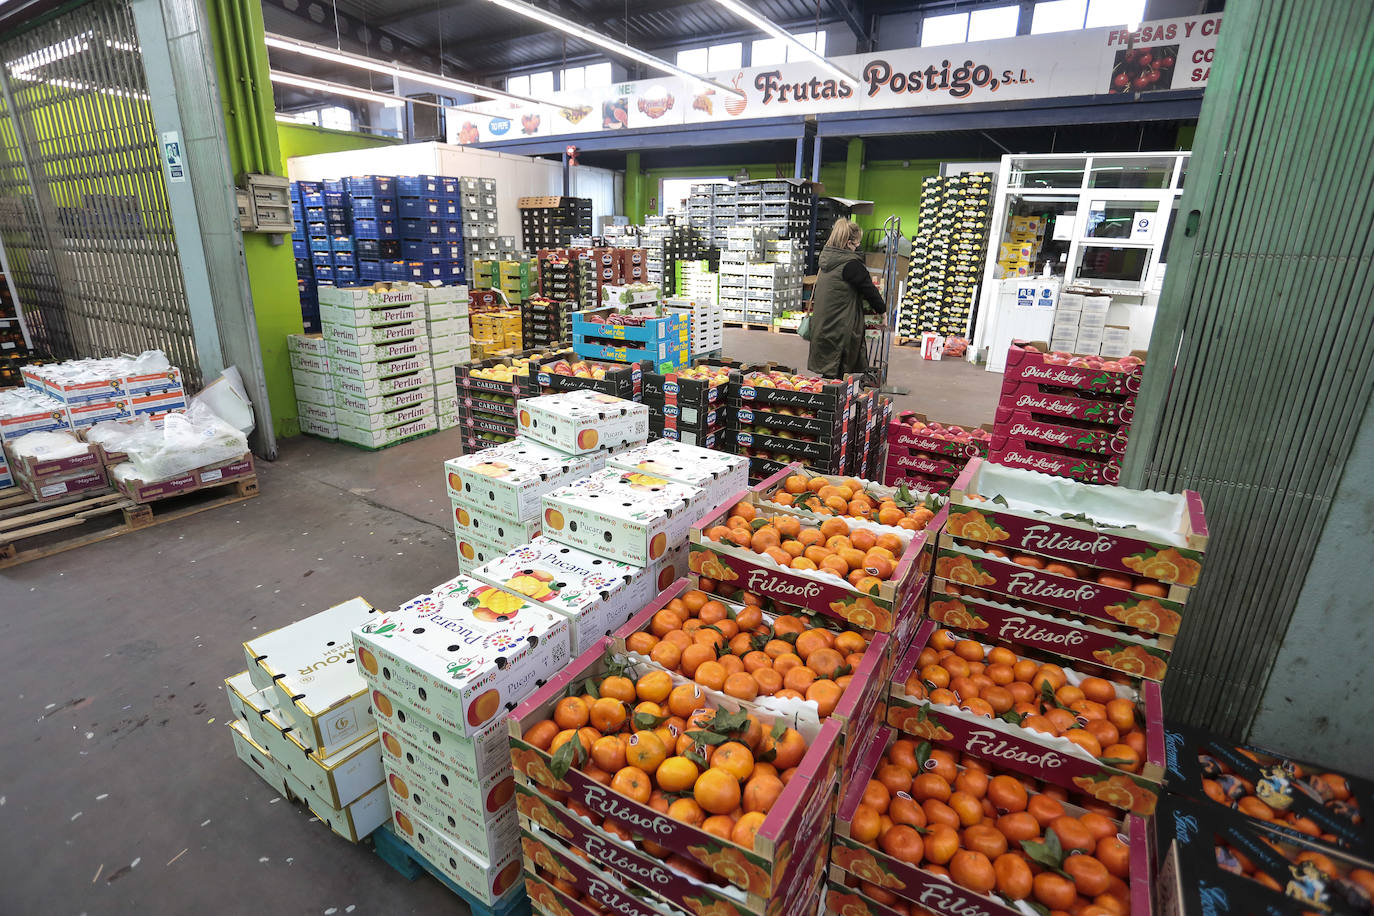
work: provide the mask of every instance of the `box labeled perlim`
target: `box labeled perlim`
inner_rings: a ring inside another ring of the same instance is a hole
[[[648,436],[649,411],[647,406],[592,390],[578,390],[520,400],[517,410],[519,432],[539,442],[571,454],[582,454],[604,448],[645,443]]]
[[[396,611],[367,621],[353,631],[359,666],[393,698],[459,734],[475,735],[570,660],[568,620],[502,590],[465,576],[459,576],[412,600]]]
[[[544,499],[544,534],[555,540],[603,556],[648,566],[684,541],[700,506],[700,490],[645,473],[606,468],[546,495]]]
[[[320,754],[328,755],[366,736],[376,728],[369,707],[367,685],[357,671],[349,632],[378,615],[375,609],[360,596],[242,644],[253,684],[260,689],[272,688],[276,691],[275,704]]]

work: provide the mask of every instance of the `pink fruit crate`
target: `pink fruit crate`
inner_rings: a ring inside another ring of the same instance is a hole
[[[1104,456],[1081,452],[1075,453],[1066,449],[1055,451],[1053,446],[1043,446],[1015,436],[999,435],[994,437],[988,460],[999,465],[1027,470],[1093,484],[1116,484],[1120,477],[1120,460],[1114,456]]]
[[[1128,430],[1124,427],[1116,428],[1094,424],[1040,419],[1028,411],[1000,407],[996,413],[994,439],[999,434],[1005,437],[1022,440],[1032,449],[1046,446],[1103,456],[1124,457],[1128,441]],[[988,457],[986,451],[979,457]]]
[[[1076,355],[1060,351],[1051,351],[1045,342],[1013,341],[1008,352],[1003,384],[1030,383],[1054,388],[1073,389],[1099,396],[1134,399],[1140,388],[1145,356],[1145,351],[1133,351],[1130,355],[1116,359],[1092,355]]]

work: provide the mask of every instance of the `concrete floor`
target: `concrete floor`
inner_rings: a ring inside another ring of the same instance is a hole
[[[0,602],[8,628],[0,653],[0,828],[8,838],[0,865],[0,914],[259,912],[276,914],[465,912],[466,906],[428,877],[407,883],[368,849],[337,838],[300,806],[281,801],[234,756],[222,679],[244,668],[241,641],[358,594],[382,608],[394,607],[458,572],[441,463],[458,451],[452,430],[377,453],[303,438],[284,441],[278,462],[260,464],[260,497],[0,572]],[[897,404],[945,420],[979,423],[991,420],[1001,377],[958,362],[925,363],[899,347],[893,360],[893,381],[912,389]],[[804,366],[806,343],[793,336],[727,330],[726,355]]]

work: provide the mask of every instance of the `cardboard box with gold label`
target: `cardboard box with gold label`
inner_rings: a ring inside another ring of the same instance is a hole
[[[371,685],[438,723],[462,734],[473,735],[509,710],[570,660],[568,620],[476,579],[459,576],[412,600],[396,611],[368,620],[353,631],[360,669]]]
[[[521,434],[570,454],[588,453],[600,448],[646,443],[648,436],[649,408],[645,405],[589,389],[571,391],[520,400],[517,406],[517,425]]]
[[[254,772],[283,797],[290,796],[284,773],[278,766],[269,752],[252,738],[243,721],[236,720],[229,725],[237,756]]]
[[[350,631],[378,614],[363,598],[355,598],[307,618],[242,643],[254,686],[276,690],[276,706],[282,709],[290,724],[302,733],[304,742],[326,756],[360,739],[376,728],[368,708],[367,686],[356,669]]]
[[[322,821],[336,834],[352,842],[358,842],[387,822],[391,815],[390,800],[385,781],[380,782],[362,796],[342,808],[334,808],[325,800],[312,792],[294,776],[292,772],[286,772],[286,782],[292,792],[302,799],[313,814]]]
[[[673,483],[650,474],[607,468],[545,495],[544,500],[544,534],[555,540],[605,557],[648,566],[685,541],[689,527],[707,507],[701,505],[701,492],[698,488]]]
[[[603,456],[598,456],[602,464],[596,464],[596,457],[571,456],[523,437],[518,437],[510,442],[444,462],[449,496],[455,502],[493,512],[515,522],[540,515],[540,496],[605,465]]]

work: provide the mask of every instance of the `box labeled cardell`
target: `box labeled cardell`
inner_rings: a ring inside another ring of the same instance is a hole
[[[445,462],[447,488],[451,500],[472,507],[479,507],[515,521],[525,520],[540,515],[540,498],[545,494],[604,465],[604,456],[570,456],[522,437],[492,448],[450,459]]]
[[[592,390],[577,390],[521,400],[516,408],[520,432],[542,443],[572,454],[581,454],[604,448],[643,443],[647,440],[649,413],[647,406]]]
[[[667,439],[657,439],[644,446],[631,449],[609,458],[606,466],[626,471],[644,473],[664,478],[671,482],[696,487],[701,490],[701,499],[704,507],[715,506],[730,496],[748,488],[748,458]]]
[[[475,735],[569,661],[569,628],[567,620],[500,589],[465,576],[456,576],[430,593],[416,597],[396,611],[367,621],[353,631],[359,666],[398,701],[460,734]]]
[[[701,509],[700,490],[645,473],[607,468],[546,495],[544,499],[544,533],[555,540],[604,556],[648,566],[685,540],[689,528]]]
[[[369,707],[367,686],[352,663],[353,653],[349,631],[377,615],[377,611],[360,596],[242,644],[252,681],[259,689],[274,688],[276,705],[283,710],[291,725],[303,733],[303,740],[325,756],[365,736],[376,728]]]
[[[472,576],[557,613],[571,621],[572,656],[579,656],[622,625],[649,602],[657,591],[653,577],[644,568],[588,553],[542,536],[474,570]]]

